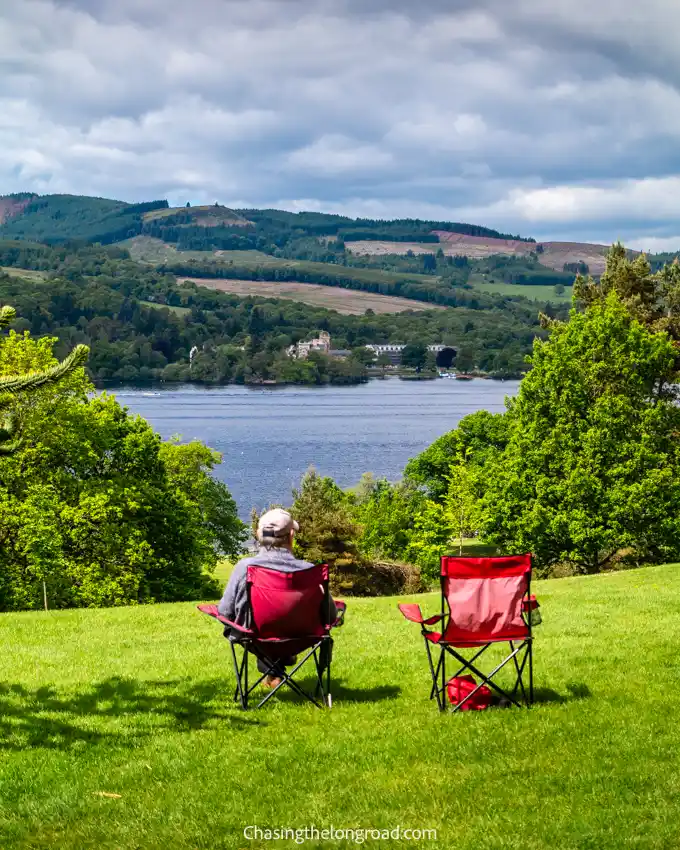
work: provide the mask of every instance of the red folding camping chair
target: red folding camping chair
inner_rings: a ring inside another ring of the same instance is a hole
[[[519,692],[526,706],[533,704],[533,664],[531,610],[538,605],[530,593],[531,569],[531,554],[481,558],[446,556],[441,559],[441,613],[424,619],[418,604],[399,604],[399,609],[406,619],[420,624],[425,643],[432,680],[430,699],[436,698],[440,710],[446,709],[447,691],[454,711],[472,707],[484,697],[490,698],[493,690],[500,698],[520,707]],[[493,645],[508,643],[509,653],[488,673],[483,673],[477,660]],[[510,662],[514,663],[514,686],[510,689],[501,687],[493,678]],[[453,677],[447,680],[446,656],[452,657],[459,666]],[[442,632],[431,631],[427,627],[442,621]],[[471,688],[469,675],[459,679],[462,673],[475,675],[478,680]],[[433,657],[438,647],[440,651],[436,665]],[[528,684],[525,688],[524,672],[528,670]]]
[[[258,566],[248,566],[246,581],[248,605],[248,627],[234,623],[220,615],[216,605],[198,605],[198,609],[220,621],[225,627],[223,635],[229,639],[237,682],[234,701],[239,701],[243,709],[248,709],[249,696],[268,674],[282,680],[255,706],[260,709],[284,684],[320,708],[324,706],[331,707],[331,629],[341,624],[345,608],[345,603],[335,601],[339,616],[335,622],[330,623],[329,567],[325,564],[293,572],[285,572]],[[313,695],[292,678],[311,657],[315,661],[316,675],[316,689]],[[249,685],[248,674],[249,654],[261,661],[266,668],[254,684]],[[303,654],[288,673],[280,660]],[[242,654],[240,663],[235,649],[241,646]]]

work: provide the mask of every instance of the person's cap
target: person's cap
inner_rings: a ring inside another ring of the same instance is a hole
[[[269,538],[282,538],[288,536],[290,532],[299,530],[299,525],[286,510],[278,508],[266,512],[260,517],[257,528],[257,538],[261,540],[266,537]]]

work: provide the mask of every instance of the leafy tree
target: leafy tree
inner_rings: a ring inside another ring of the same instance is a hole
[[[422,258],[424,272],[431,274],[436,272],[437,266],[437,260],[434,254],[424,254]]]
[[[378,356],[376,360],[376,365],[380,367],[383,375],[384,376],[386,368],[392,365],[392,361],[390,357],[386,352],[381,352]]]
[[[407,562],[412,563],[420,567],[422,575],[433,582],[440,574],[440,558],[448,552],[454,531],[450,521],[450,517],[444,505],[426,499],[419,511],[413,516],[411,532],[409,536],[409,542],[404,554]]]
[[[203,564],[208,565],[214,562],[214,555],[234,558],[240,555],[247,537],[247,528],[238,517],[236,504],[227,487],[212,475],[215,466],[222,462],[221,454],[197,440],[182,445],[177,437],[160,445],[159,456],[175,494],[181,501],[197,533],[197,540],[203,548]]]
[[[409,461],[405,469],[405,477],[418,486],[423,487],[428,497],[434,501],[443,502],[449,489],[451,466],[466,458],[468,463],[480,467],[486,464],[492,456],[504,449],[509,438],[507,414],[493,414],[483,410],[464,417],[455,429],[441,436],[429,447],[419,455]]]
[[[472,453],[471,449],[467,448],[465,457],[457,460],[450,468],[449,485],[445,503],[446,511],[451,525],[459,542],[459,554],[463,555],[463,539],[470,536],[477,530],[477,526],[480,520],[480,501],[478,497],[474,471],[471,463],[466,463]]]
[[[301,527],[295,538],[295,549],[300,556],[315,563],[327,563],[330,569],[331,585],[334,592],[350,592],[356,594],[371,594],[369,563],[359,550],[358,543],[361,530],[353,515],[349,498],[334,482],[331,478],[319,476],[311,467],[303,477],[299,488],[293,491],[294,502],[290,511]]]
[[[489,540],[516,551],[532,551],[541,568],[566,560],[589,574],[603,568],[620,550],[631,549],[641,558],[655,560],[676,557],[680,551],[680,410],[674,399],[677,382],[675,346],[665,332],[652,332],[630,313],[654,311],[640,292],[626,304],[616,290],[647,284],[641,264],[625,265],[615,253],[615,262],[624,274],[614,286],[611,267],[605,286],[607,294],[595,292],[585,313],[572,312],[569,324],[552,323],[548,342],[536,341],[531,368],[510,411],[511,434],[505,450],[486,468],[488,484],[484,499],[485,517],[483,530]]]
[[[87,359],[90,350],[85,346],[79,344],[63,362],[38,370],[28,367],[28,371],[22,374],[11,374],[0,377],[0,411],[8,411],[0,428],[0,455],[13,454],[21,445],[19,412],[16,407],[17,396],[25,397],[46,385],[55,384],[61,379],[83,365]],[[0,310],[0,329],[7,328],[17,315],[13,307],[3,306]],[[27,367],[21,363],[15,363],[15,367],[20,373]]]
[[[359,502],[354,512],[363,530],[359,544],[362,551],[372,558],[388,558],[399,560],[404,558],[409,545],[414,515],[424,506],[425,498],[418,490],[408,483],[391,484],[385,479],[371,481],[364,491],[356,495]]]
[[[375,354],[373,350],[365,347],[360,347],[352,350],[351,356],[359,363],[364,366],[369,366],[373,364],[376,359]]]
[[[666,331],[674,341],[680,341],[680,265],[675,261],[652,275],[650,263],[643,254],[631,260],[622,244],[618,243],[608,252],[605,271],[599,281],[584,277],[577,278],[574,287],[574,295],[577,301],[587,307],[605,303],[610,292],[616,293],[631,315],[652,331]],[[544,324],[551,324],[544,319]]]
[[[428,362],[428,351],[427,347],[424,343],[419,342],[407,344],[402,351],[401,358],[401,363],[403,367],[415,369],[419,374]]]
[[[466,373],[474,368],[474,356],[471,350],[467,347],[464,346],[457,350],[454,365],[457,372]]]
[[[71,370],[57,384],[45,384],[37,390],[17,396],[15,410],[22,423],[23,442],[12,455],[0,457],[0,611],[42,607],[42,581],[46,583],[50,607],[118,605],[197,598],[216,592],[209,575],[220,550],[235,553],[242,536],[233,503],[225,490],[212,486],[207,469],[217,459],[193,448],[166,447],[143,419],[129,415],[110,395],[92,396],[93,388],[81,367]],[[0,343],[0,377],[27,370],[43,372],[58,365],[52,354],[55,339],[12,333]]]

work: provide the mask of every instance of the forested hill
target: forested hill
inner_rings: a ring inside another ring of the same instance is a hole
[[[0,198],[0,238],[31,240],[53,245],[72,242],[112,244],[137,237],[154,238],[181,251],[210,253],[226,251],[257,251],[273,257],[340,264],[389,266],[398,257],[419,257],[426,270],[434,255],[463,256],[476,260],[498,255],[510,257],[523,263],[538,264],[544,277],[550,272],[575,274],[578,270],[600,275],[608,246],[569,242],[537,242],[533,237],[508,234],[478,224],[414,219],[374,220],[315,212],[293,212],[271,209],[231,209],[219,204],[171,208],[165,199],[132,204],[117,200],[84,196],[20,193]],[[553,276],[552,285],[564,282]]]
[[[492,229],[470,224],[412,219],[392,220],[353,219],[343,216],[313,212],[294,213],[277,210],[232,210],[220,205],[171,208],[165,199],[130,205],[122,201],[75,195],[37,195],[22,193],[0,198],[0,238],[28,239],[49,244],[57,244],[77,240],[110,244],[138,235],[149,235],[186,249],[208,250],[253,249],[274,251],[301,237],[332,237],[336,240],[387,240],[402,242],[439,243],[434,231],[452,232],[474,236],[523,241],[521,237],[504,234]]]
[[[366,372],[361,359],[302,365],[285,357],[285,347],[329,329],[335,348],[351,350],[382,342],[453,345],[459,352],[456,368],[500,375],[520,375],[538,327],[538,313],[566,314],[575,273],[601,273],[607,247],[577,243],[541,243],[474,224],[408,219],[381,221],[320,213],[228,208],[220,204],[171,208],[165,199],[134,204],[103,198],[23,193],[0,198],[0,265],[11,271],[0,278],[0,303],[15,303],[20,313],[19,327],[59,336],[63,350],[80,341],[92,346],[90,367],[96,380],[300,381],[359,380]],[[346,316],[305,303],[304,284],[364,291],[413,301],[413,312]],[[262,283],[296,286],[300,303],[255,299]],[[424,312],[432,304],[450,309]],[[190,350],[198,349],[189,369]],[[184,278],[207,282],[206,288]]]
[[[0,303],[17,307],[16,330],[59,337],[58,354],[63,354],[80,341],[92,347],[89,368],[95,381],[147,380],[257,383],[263,381],[313,383],[359,381],[366,375],[361,349],[368,343],[445,344],[457,348],[459,368],[505,376],[516,375],[526,368],[524,359],[540,329],[537,320],[539,308],[563,316],[565,308],[489,294],[473,292],[468,305],[450,309],[377,315],[346,315],[296,302],[266,298],[244,298],[178,280],[163,267],[135,262],[123,246],[53,246],[18,240],[0,242]],[[285,356],[288,345],[314,337],[324,329],[331,334],[333,348],[350,350],[356,354],[344,361],[321,357],[308,361],[296,361]],[[196,346],[197,351],[190,366],[190,351]]]

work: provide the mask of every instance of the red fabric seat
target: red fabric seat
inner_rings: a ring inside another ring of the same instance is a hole
[[[527,706],[533,702],[533,644],[530,611],[539,605],[530,593],[531,569],[531,554],[478,558],[447,555],[441,559],[441,613],[425,619],[418,605],[412,603],[398,605],[405,619],[420,624],[426,647],[433,683],[430,696],[437,699],[440,709],[445,708],[448,683],[446,679],[446,656],[453,657],[461,665],[454,678],[464,671],[475,674],[482,682],[453,705],[455,710],[465,708],[467,701],[479,693],[481,686],[487,686],[516,705],[520,705],[515,696],[521,693]],[[507,642],[511,652],[487,675],[480,670],[476,662],[490,646]],[[517,676],[513,688],[509,693],[492,680],[512,659]],[[431,631],[426,627],[442,621],[441,631]],[[441,653],[435,664],[431,653],[438,647]],[[475,650],[471,658],[460,653],[462,649]],[[528,689],[524,683],[524,669],[528,671]]]
[[[213,617],[225,626],[225,637],[229,637],[237,680],[235,699],[239,699],[244,709],[248,707],[248,698],[253,689],[266,677],[266,672],[252,686],[248,686],[248,655],[252,654],[282,680],[256,707],[264,705],[283,684],[287,685],[320,707],[330,704],[330,659],[331,629],[340,624],[338,619],[331,622],[331,600],[328,584],[329,579],[328,566],[323,564],[290,573],[253,565],[247,567],[246,583],[248,602],[248,625],[238,624],[220,615],[216,605],[198,605],[199,611]],[[292,679],[293,675],[311,658],[315,659],[317,676],[317,695],[322,699],[321,703]],[[291,672],[281,671],[280,660],[307,653]],[[243,649],[243,656],[239,664],[236,654],[236,645]],[[336,600],[335,605],[339,612],[344,612],[345,604]],[[326,673],[325,685],[323,679],[324,668]]]

